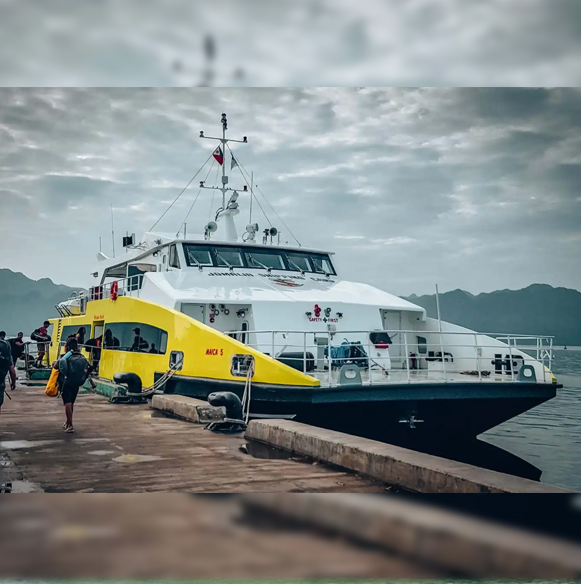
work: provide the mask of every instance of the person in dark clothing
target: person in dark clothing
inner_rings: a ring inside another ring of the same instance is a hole
[[[41,367],[46,353],[46,345],[52,338],[48,335],[47,331],[50,326],[50,321],[44,321],[43,326],[37,329],[35,329],[31,335],[31,340],[37,342],[37,358],[34,364],[38,367]]]
[[[5,334],[3,330],[0,334],[0,412],[2,407],[6,388],[6,384],[5,380],[8,373],[10,374],[11,384],[11,390],[15,390],[16,382],[16,375],[14,367],[9,343],[5,339]]]
[[[75,336],[77,340],[80,347],[84,347],[82,346],[86,344],[85,343],[86,328],[87,327],[81,326],[78,330]]]
[[[152,343],[150,348],[149,351],[150,354],[159,354],[159,352],[156,348],[154,343]]]
[[[23,339],[23,332],[19,332],[16,338],[8,340],[10,344],[12,353],[13,363],[16,367],[16,361],[21,358],[25,351],[25,343]]]
[[[140,352],[144,352],[149,348],[149,344],[146,340],[141,337],[141,333],[140,328],[136,328],[132,330],[135,334],[133,343],[130,349],[130,351]]]
[[[113,336],[111,329],[105,329],[104,349],[117,349],[120,347],[120,343],[119,339]]]
[[[87,379],[89,364],[87,360],[80,352],[77,340],[74,338],[67,339],[67,347],[71,352],[69,357],[60,359],[59,364],[59,384],[61,389],[61,393],[65,409],[66,421],[63,428],[66,433],[70,433],[74,432],[73,421],[73,414],[74,406],[78,393],[79,389]]]
[[[91,385],[94,390],[96,386],[94,382],[91,378],[91,374],[94,372],[98,372],[99,363],[101,354],[102,335],[98,337],[93,339],[89,339],[85,344],[85,348],[89,353],[91,357],[91,364],[88,371],[88,378]]]

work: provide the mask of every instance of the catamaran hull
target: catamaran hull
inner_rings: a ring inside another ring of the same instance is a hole
[[[507,382],[490,384],[438,384],[390,385],[366,387],[312,388],[252,384],[251,413],[276,417],[294,416],[296,421],[377,440],[405,442],[428,439],[440,441],[455,440],[461,437],[474,437],[553,398],[560,384],[516,383]],[[243,385],[235,382],[174,376],[165,387],[166,392],[204,399],[211,393],[217,391],[231,391],[242,397]]]

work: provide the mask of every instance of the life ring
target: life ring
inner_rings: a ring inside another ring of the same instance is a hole
[[[117,281],[113,281],[111,285],[110,296],[112,300],[116,300],[116,299],[118,295],[118,283]]]

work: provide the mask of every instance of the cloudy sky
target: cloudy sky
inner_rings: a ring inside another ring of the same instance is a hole
[[[111,208],[113,204],[118,255],[121,235],[127,230],[139,236],[149,229],[209,156],[215,145],[198,137],[200,130],[216,136],[222,110],[228,113],[230,138],[248,137],[248,145],[235,145],[235,152],[279,216],[279,220],[262,198],[258,199],[286,240],[292,241],[285,223],[303,244],[335,251],[344,277],[375,284],[397,294],[432,293],[437,282],[441,290],[462,288],[475,293],[505,288],[520,288],[536,282],[581,289],[581,90],[571,89],[370,89],[362,88],[258,89],[173,88],[158,89],[0,89],[0,231],[3,241],[0,264],[34,278],[49,277],[59,283],[86,287],[101,235],[104,253],[111,254]],[[207,174],[208,165],[156,228],[162,231],[176,233],[198,192],[197,182]],[[199,231],[209,218],[213,191],[202,192],[188,220],[188,232]],[[248,222],[248,197],[241,195],[242,223]],[[241,187],[243,179],[233,170],[230,184]],[[253,220],[268,225],[255,204]],[[213,184],[217,166],[213,165],[207,182]]]

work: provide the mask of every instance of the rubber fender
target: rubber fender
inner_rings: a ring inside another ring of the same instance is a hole
[[[120,373],[116,373],[113,378],[115,383],[122,384],[126,385],[129,393],[138,394],[142,392],[142,383],[141,379],[137,374],[129,372],[129,373],[122,372]]]
[[[226,409],[226,417],[232,419],[241,420],[243,416],[242,409],[242,403],[239,397],[234,392],[213,392],[208,397],[208,403],[212,406],[224,406]]]

